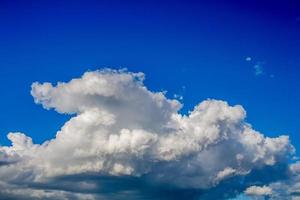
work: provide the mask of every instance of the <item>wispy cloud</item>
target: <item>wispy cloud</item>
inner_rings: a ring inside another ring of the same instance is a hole
[[[258,63],[253,66],[254,72],[256,76],[259,76],[263,74],[263,68],[261,63]]]

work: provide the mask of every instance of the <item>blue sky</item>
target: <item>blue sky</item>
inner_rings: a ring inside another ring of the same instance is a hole
[[[79,77],[85,72],[107,67],[116,69],[125,68],[134,72],[144,72],[146,76],[145,85],[152,91],[167,91],[167,97],[172,98],[177,94],[184,97],[181,101],[184,105],[181,112],[186,113],[201,101],[208,99],[217,99],[226,101],[231,105],[241,104],[247,112],[247,121],[257,130],[268,136],[290,135],[292,144],[300,150],[300,55],[300,3],[296,1],[232,1],[141,1],[22,1],[0,0],[0,88],[1,92],[0,107],[0,145],[11,144],[6,137],[8,132],[15,131],[24,132],[37,143],[53,138],[57,132],[70,117],[51,110],[46,110],[35,104],[30,93],[31,84],[35,81],[46,82],[68,81],[73,78]]]
[[[300,118],[300,94],[299,90],[300,60],[300,37],[299,4],[292,1],[258,1],[243,3],[235,1],[210,2],[205,0],[200,3],[179,1],[148,2],[94,1],[42,1],[1,1],[0,64],[1,109],[2,113],[0,131],[2,144],[7,144],[6,133],[10,131],[23,131],[31,135],[36,143],[52,137],[68,117],[44,110],[35,105],[29,92],[32,81],[49,81],[54,83],[58,81],[66,81],[79,76],[85,71],[106,67],[127,68],[131,71],[143,71],[146,75],[146,85],[152,90],[167,90],[170,97],[175,93],[183,94],[184,112],[191,109],[202,100],[212,98],[225,100],[232,104],[242,104],[247,111],[247,121],[260,131],[271,136],[286,133],[291,135],[294,145],[299,146]],[[263,73],[255,75],[255,65],[260,65]],[[247,61],[247,57],[251,57],[251,61]]]

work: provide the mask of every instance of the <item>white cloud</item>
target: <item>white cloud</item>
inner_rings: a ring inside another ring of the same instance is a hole
[[[177,113],[182,105],[177,100],[167,99],[163,92],[151,92],[143,85],[144,73],[132,73],[123,70],[119,71],[106,69],[101,71],[87,72],[81,77],[65,83],[60,82],[55,86],[50,83],[33,83],[31,92],[35,102],[47,109],[54,108],[58,113],[75,114],[61,129],[52,140],[46,141],[42,144],[33,144],[31,138],[21,133],[9,133],[8,137],[12,142],[12,146],[0,146],[0,163],[6,163],[0,169],[0,178],[6,185],[0,191],[7,191],[8,186],[18,181],[23,187],[38,184],[46,184],[51,180],[61,176],[90,174],[113,177],[127,176],[132,177],[147,177],[146,181],[154,185],[159,184],[169,185],[176,188],[206,189],[211,188],[219,184],[224,180],[232,177],[248,175],[252,170],[260,169],[266,166],[274,166],[281,163],[285,163],[294,150],[287,136],[280,136],[276,138],[269,138],[256,131],[245,121],[246,113],[241,105],[231,106],[226,102],[210,99],[202,102],[193,109],[188,116]],[[14,186],[10,191],[19,191]]]
[[[245,60],[249,62],[253,59],[250,57],[246,57]]]
[[[216,181],[222,180],[229,177],[233,176],[236,172],[236,170],[229,167],[226,168],[222,171],[218,172],[218,173],[216,177]]]
[[[250,195],[255,195],[262,196],[271,195],[272,193],[272,189],[270,187],[266,186],[252,186],[250,187],[249,187],[245,190],[245,194]]]

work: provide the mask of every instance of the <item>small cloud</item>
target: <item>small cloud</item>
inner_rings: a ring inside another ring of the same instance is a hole
[[[253,66],[255,75],[258,76],[263,74],[263,69],[261,64],[259,63],[258,63]]]
[[[257,196],[267,196],[272,194],[272,189],[270,187],[266,186],[261,186],[263,187],[257,186],[250,186],[252,187],[248,187],[245,191],[245,194],[252,196],[252,195]]]
[[[186,88],[187,87],[183,85],[183,87],[182,85],[178,92],[173,95],[173,99],[174,98],[178,100],[183,100],[183,98]]]
[[[250,57],[246,57],[246,59],[245,60],[249,62],[253,59]]]

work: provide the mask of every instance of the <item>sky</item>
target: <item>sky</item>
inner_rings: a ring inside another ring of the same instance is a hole
[[[10,146],[12,140],[7,138],[8,132],[21,132],[32,138],[34,144],[41,144],[54,138],[59,130],[69,121],[85,112],[82,107],[88,107],[94,104],[80,94],[65,96],[60,90],[68,94],[69,90],[56,86],[56,82],[65,82],[68,87],[73,88],[69,81],[75,78],[83,79],[81,84],[86,84],[83,74],[89,72],[100,80],[110,80],[110,76],[119,81],[119,75],[128,75],[138,79],[151,93],[162,92],[166,102],[165,112],[178,113],[188,116],[200,102],[207,101],[221,100],[229,104],[211,103],[227,110],[227,106],[241,105],[246,112],[244,122],[238,122],[244,125],[249,123],[253,129],[262,133],[267,137],[279,137],[283,135],[289,135],[291,143],[296,149],[295,158],[300,147],[300,78],[300,3],[295,0],[261,1],[236,1],[232,0],[210,1],[47,1],[33,1],[0,0],[0,88],[1,92],[0,109],[0,146]],[[154,123],[161,124],[146,118],[145,124],[136,125],[135,116],[128,123],[135,127],[151,126],[151,130],[158,131]],[[176,99],[182,108],[169,108],[171,99]],[[148,96],[132,93],[138,98],[142,95],[146,103],[150,101],[147,108],[153,106]],[[110,89],[121,86],[117,81],[105,86]],[[139,72],[144,73],[146,79],[130,74]],[[139,115],[137,111],[128,111],[125,107],[123,111],[133,115]],[[155,106],[150,113],[157,112],[157,120],[161,117]],[[53,84],[49,89],[42,83],[49,82]],[[81,98],[90,103],[75,103]],[[67,102],[71,105],[62,105],[56,101]],[[232,168],[225,168],[224,173],[232,171]],[[44,99],[43,95],[48,95],[49,101]],[[58,92],[46,93],[50,89]],[[106,169],[108,174],[116,173]],[[113,71],[126,68],[125,71]],[[292,159],[286,163],[296,162]],[[113,113],[118,116],[124,113]],[[104,68],[112,69],[105,72]],[[32,85],[35,81],[40,84]],[[271,187],[274,190],[274,183]]]

